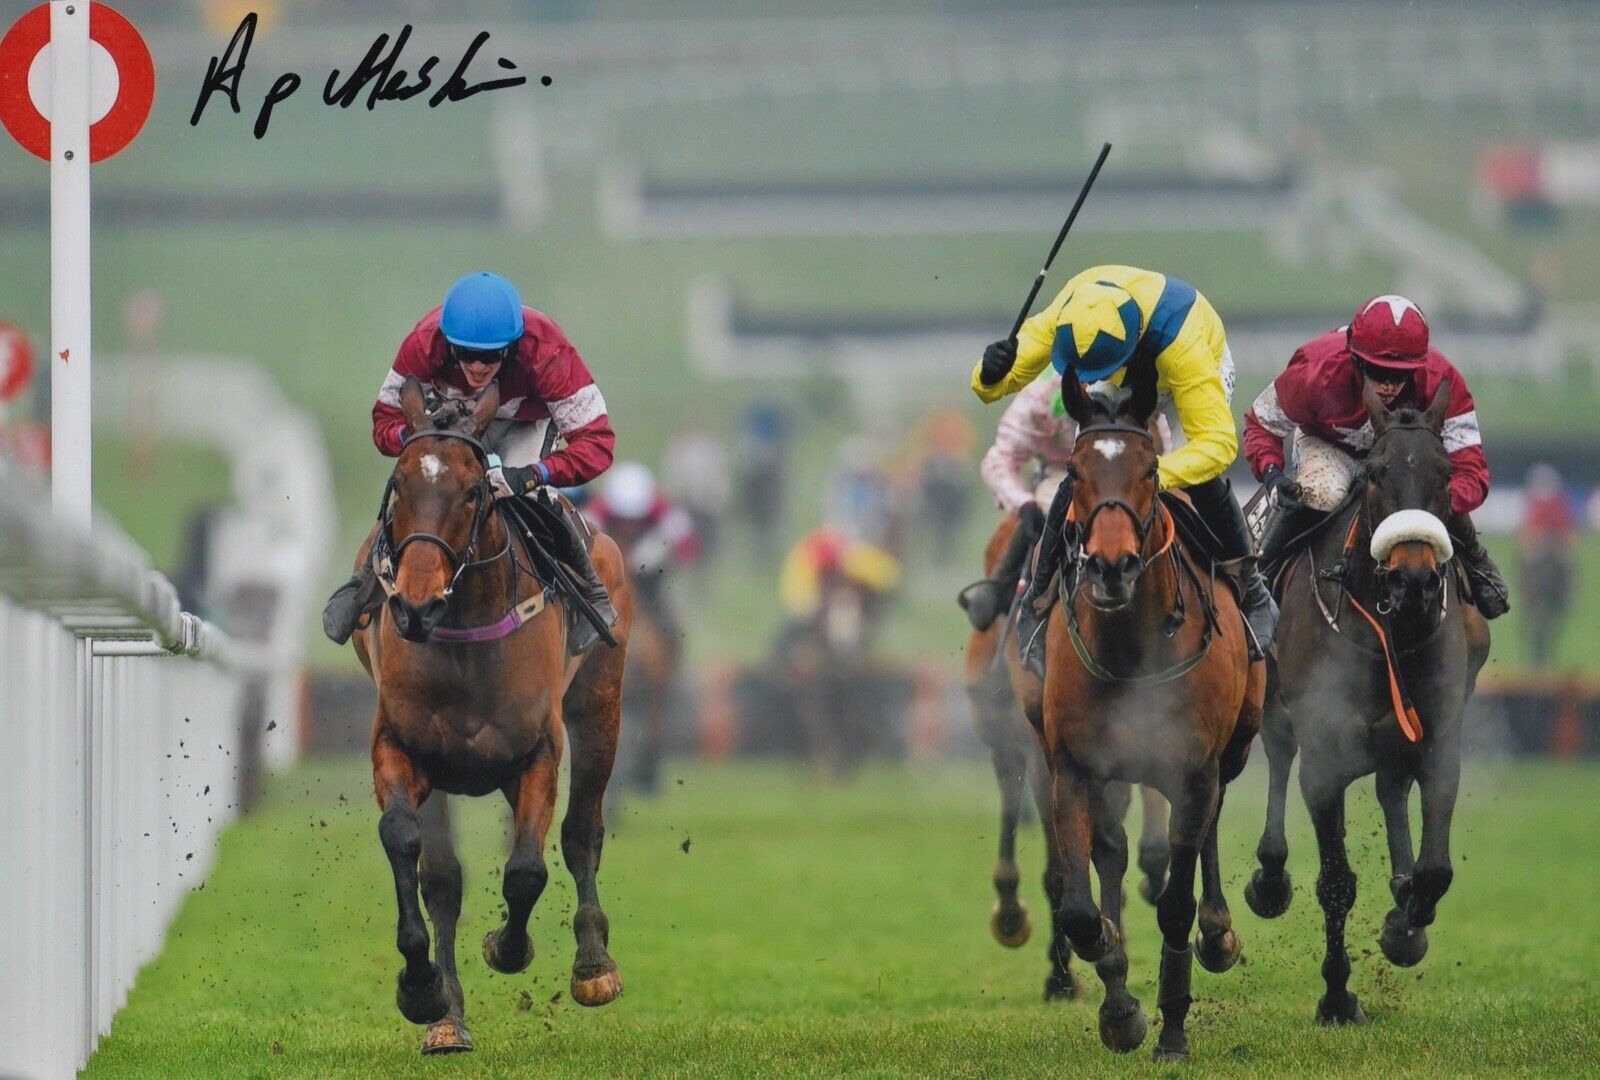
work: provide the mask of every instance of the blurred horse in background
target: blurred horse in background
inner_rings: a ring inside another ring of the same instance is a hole
[[[1394,901],[1378,941],[1385,956],[1398,967],[1415,966],[1427,951],[1426,929],[1453,877],[1448,842],[1460,775],[1462,714],[1489,651],[1489,628],[1459,577],[1448,532],[1450,460],[1441,434],[1451,385],[1445,381],[1427,410],[1388,410],[1369,381],[1363,394],[1375,437],[1357,484],[1279,577],[1282,613],[1275,645],[1274,679],[1262,735],[1270,767],[1267,818],[1257,851],[1260,866],[1244,891],[1248,904],[1264,919],[1282,915],[1291,899],[1284,820],[1289,772],[1297,751],[1301,753],[1300,787],[1315,830],[1321,860],[1316,890],[1325,918],[1324,992],[1315,1014],[1322,1023],[1355,1023],[1366,1019],[1347,983],[1352,965],[1344,943],[1345,920],[1355,901],[1356,879],[1345,852],[1345,787],[1364,775],[1376,773],[1376,794],[1385,817]],[[1422,834],[1420,856],[1413,854],[1408,805],[1413,782],[1421,788]]]
[[[1051,780],[1038,737],[1024,713],[1039,714],[1043,684],[1023,667],[1009,632],[1009,620],[1003,618],[984,630],[971,632],[965,655],[965,685],[978,733],[990,750],[1001,797],[999,851],[992,879],[997,896],[989,927],[999,944],[1018,949],[1030,939],[1033,925],[1025,903],[1017,896],[1020,874],[1015,859],[1015,842],[1025,788],[1031,791],[1044,832],[1046,864],[1043,881],[1052,912],[1059,907],[1062,891],[1061,866],[1051,832]],[[1166,832],[1168,807],[1157,790],[1141,787],[1143,810],[1138,863],[1144,874],[1139,886],[1142,897],[1153,904],[1163,888],[1169,854]],[[1047,1000],[1078,997],[1082,992],[1070,970],[1071,947],[1058,920],[1052,919],[1052,933],[1047,952],[1050,965],[1043,992]],[[984,574],[991,578],[1019,521],[1015,512],[1003,515],[985,549]],[[1129,784],[1113,784],[1108,797],[1120,820],[1132,802]]]
[[[381,544],[377,566],[388,600],[352,641],[378,692],[371,744],[375,793],[382,812],[378,831],[391,865],[399,914],[396,945],[406,961],[398,979],[397,1004],[407,1020],[428,1026],[423,1053],[471,1050],[455,959],[455,931],[462,900],[462,869],[451,844],[444,793],[480,796],[499,790],[512,808],[513,841],[501,880],[506,919],[484,939],[483,954],[491,969],[509,974],[523,971],[533,959],[527,921],[548,880],[543,843],[555,809],[559,763],[568,738],[572,746],[570,795],[561,833],[561,852],[576,885],[578,905],[572,924],[577,947],[569,988],[575,1001],[588,1006],[606,1005],[622,992],[621,974],[607,951],[608,925],[595,885],[604,836],[602,802],[616,752],[623,671],[632,604],[616,545],[603,535],[591,535],[592,557],[618,612],[615,647],[601,645],[569,658],[567,601],[548,584],[562,573],[507,506],[495,500],[486,475],[487,452],[480,439],[499,404],[498,391],[490,389],[469,415],[452,403],[429,415],[421,385],[408,379],[400,395],[409,433],[388,485],[379,522],[358,556],[362,566],[373,543]],[[437,935],[436,961],[430,960],[428,931],[418,901],[418,886]]]

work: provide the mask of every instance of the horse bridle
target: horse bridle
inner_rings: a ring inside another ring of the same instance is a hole
[[[378,512],[379,536],[387,552],[378,563],[378,576],[392,593],[394,572],[406,547],[415,542],[430,543],[444,551],[452,566],[452,577],[442,593],[448,600],[462,575],[469,568],[495,562],[511,552],[511,538],[508,530],[505,548],[486,559],[474,560],[480,533],[494,500],[487,474],[489,450],[478,438],[463,432],[446,429],[426,429],[409,434],[402,443],[402,450],[414,442],[429,438],[453,439],[466,443],[485,470],[475,487],[479,494],[467,542],[459,551],[438,534],[416,529],[396,544],[391,533],[391,499],[397,490],[397,465],[386,484]]]
[[[1086,541],[1096,517],[1104,510],[1113,509],[1126,513],[1134,525],[1139,562],[1135,578],[1163,553],[1148,556],[1145,551],[1161,507],[1160,497],[1153,497],[1149,514],[1141,516],[1131,503],[1112,495],[1095,502],[1078,526],[1082,540]],[[1080,429],[1074,441],[1074,457],[1078,445],[1084,438],[1109,433],[1131,434],[1142,438],[1154,448],[1154,438],[1146,429],[1128,424],[1114,423]],[[1080,543],[1076,558],[1081,568],[1086,565],[1089,557],[1084,543]],[[1158,466],[1152,465],[1150,476],[1155,477]]]
[[[1388,597],[1388,577],[1393,571],[1383,562],[1375,562],[1374,578],[1381,595],[1375,606],[1380,616],[1387,617],[1392,611],[1392,605]],[[1394,424],[1376,436],[1368,456],[1369,461],[1379,442],[1396,430],[1422,431],[1433,437],[1441,447],[1445,446],[1442,434],[1426,424],[1410,421]],[[1441,600],[1441,610],[1438,625],[1442,626],[1445,610],[1448,606],[1445,586],[1446,564],[1440,563],[1435,565],[1433,572],[1439,585]],[[1369,536],[1373,534],[1374,527],[1369,506],[1363,497],[1359,513]],[[1369,473],[1368,486],[1372,483]]]

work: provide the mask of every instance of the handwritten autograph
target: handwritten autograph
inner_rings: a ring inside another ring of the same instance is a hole
[[[341,81],[341,71],[336,68],[330,72],[321,96],[326,105],[349,109],[366,91],[366,108],[371,112],[380,101],[406,101],[423,93],[434,85],[433,73],[441,58],[432,55],[412,74],[398,65],[414,28],[408,23],[391,41],[387,32],[377,36],[358,65]],[[222,55],[211,59],[189,124],[197,126],[214,92],[225,94],[234,114],[240,113],[240,85],[259,18],[254,11],[243,18]],[[467,70],[491,35],[488,31],[479,31],[455,65],[450,75],[427,100],[431,109],[447,102],[460,102],[484,92],[525,85],[527,76],[507,77],[472,83],[467,80]],[[271,84],[258,112],[252,134],[259,140],[266,135],[274,108],[294,94],[303,83],[297,72],[284,72]],[[517,71],[517,64],[503,57],[497,59],[499,69]],[[547,75],[540,82],[548,87],[552,80]]]

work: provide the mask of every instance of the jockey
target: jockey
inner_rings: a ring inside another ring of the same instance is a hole
[[[1010,603],[1026,557],[1043,532],[1046,518],[1036,489],[1022,479],[1035,461],[1042,463],[1046,477],[1055,477],[1058,483],[1070,459],[1077,425],[1060,405],[1061,375],[1052,373],[1024,387],[1001,415],[994,442],[980,462],[980,475],[1002,511],[1018,515],[1018,522],[994,570],[994,577],[982,579],[962,592],[960,602],[975,629],[985,631]]]
[[[1274,492],[1279,508],[1265,528],[1262,544],[1264,556],[1277,556],[1289,538],[1341,504],[1358,473],[1357,461],[1372,447],[1373,431],[1362,400],[1363,379],[1370,379],[1386,406],[1425,409],[1444,380],[1452,385],[1442,436],[1452,464],[1449,488],[1451,515],[1446,525],[1471,583],[1474,602],[1488,619],[1509,610],[1506,583],[1480,542],[1469,513],[1482,504],[1488,492],[1489,474],[1473,399],[1460,372],[1429,343],[1429,326],[1421,310],[1407,298],[1393,294],[1374,297],[1362,305],[1348,325],[1319,335],[1297,349],[1285,370],[1260,393],[1245,418],[1245,453],[1254,475]],[[1292,435],[1292,476],[1286,472],[1285,443]]]
[[[900,564],[892,554],[875,544],[853,539],[836,527],[822,526],[805,535],[788,552],[780,572],[779,591],[783,608],[792,620],[806,620],[818,615],[824,599],[824,585],[836,579],[858,587],[870,598],[880,598],[892,591],[899,583]]]
[[[1107,379],[1119,385],[1153,384],[1160,400],[1170,399],[1186,443],[1158,457],[1158,485],[1163,490],[1183,489],[1224,547],[1223,556],[1239,578],[1253,654],[1260,655],[1271,643],[1278,610],[1257,567],[1254,548],[1242,513],[1223,474],[1238,454],[1238,439],[1230,404],[1235,372],[1220,318],[1207,300],[1190,284],[1163,274],[1127,266],[1105,265],[1089,268],[1071,279],[1044,310],[1025,321],[1017,338],[992,343],[972,372],[972,389],[986,403],[1025,389],[1049,363],[1063,376],[1069,368],[1083,384]],[[1059,487],[1049,509],[1033,575],[1019,613],[1018,636],[1026,666],[1042,675],[1048,587],[1061,562],[1066,514],[1072,495],[1070,476]],[[1042,613],[1035,601],[1046,599]]]
[[[497,382],[502,403],[482,440],[491,453],[488,477],[498,499],[530,494],[545,486],[567,487],[586,483],[605,471],[612,461],[614,441],[604,399],[579,354],[552,318],[523,304],[513,284],[496,274],[477,270],[451,285],[440,306],[423,316],[404,339],[372,409],[374,443],[384,456],[399,456],[407,433],[399,396],[407,377],[416,378],[430,394],[444,400],[473,401]],[[324,613],[324,628],[329,637],[341,645],[352,634],[363,612],[379,604],[382,594],[371,566],[364,566],[334,593]],[[561,514],[568,535],[560,556],[581,578],[583,595],[609,627],[617,616],[573,523]],[[575,654],[593,645],[600,633],[585,619],[577,619],[568,649]]]
[[[616,541],[633,576],[636,596],[668,637],[681,637],[681,624],[664,591],[666,572],[671,568],[690,564],[698,554],[699,538],[690,514],[661,495],[651,469],[639,462],[621,462],[610,471],[598,495],[586,506],[586,516]]]

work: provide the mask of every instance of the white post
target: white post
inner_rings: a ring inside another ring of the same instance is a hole
[[[51,254],[52,492],[55,511],[63,520],[88,528],[91,519],[90,178],[89,126],[91,101],[89,0],[50,0],[51,40]]]

